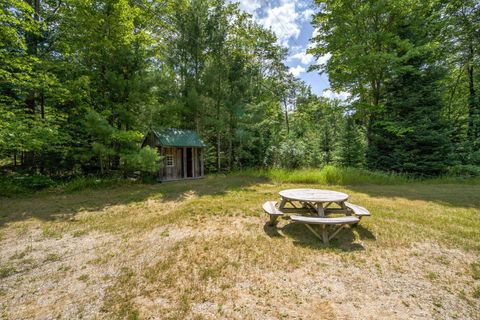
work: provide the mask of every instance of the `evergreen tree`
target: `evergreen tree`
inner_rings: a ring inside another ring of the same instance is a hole
[[[386,85],[385,106],[372,127],[372,137],[367,154],[368,164],[370,168],[410,173],[428,176],[445,173],[451,162],[451,153],[453,145],[450,139],[450,127],[448,123],[443,117],[444,104],[442,99],[443,91],[442,81],[445,76],[445,69],[439,62],[441,57],[435,40],[437,33],[437,22],[430,6],[424,5],[415,14],[402,17],[403,21],[402,26],[398,31],[398,36],[405,45],[396,49],[402,59],[391,78]]]
[[[447,123],[442,117],[442,110],[443,106],[438,82],[444,75],[442,68],[432,64],[428,65],[425,57],[419,56],[408,62],[410,67],[396,77],[388,84],[385,110],[382,114],[381,120],[375,123],[373,130],[374,136],[368,156],[368,162],[371,169],[391,170],[428,176],[442,174],[451,163],[452,144],[449,138],[449,132]]]
[[[364,143],[363,145],[364,138],[358,126],[355,122],[354,116],[347,116],[344,122],[343,130],[340,135],[338,144],[336,148],[336,161],[339,165],[347,167],[360,167],[364,165],[365,156]]]

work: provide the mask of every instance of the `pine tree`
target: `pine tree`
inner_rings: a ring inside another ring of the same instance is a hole
[[[345,121],[342,133],[340,135],[336,153],[336,161],[339,165],[347,167],[360,167],[364,164],[365,154],[364,145],[363,143],[364,139],[361,132],[358,127],[355,123],[355,119],[351,116],[348,116]]]
[[[380,119],[373,127],[374,136],[369,153],[369,166],[374,169],[391,170],[429,176],[444,173],[450,163],[450,156],[453,146],[449,138],[448,124],[442,119],[441,113],[443,106],[438,83],[443,75],[443,70],[435,65],[427,65],[424,57],[417,57],[414,61],[410,61],[410,67],[393,79],[387,87],[387,95],[385,111]]]

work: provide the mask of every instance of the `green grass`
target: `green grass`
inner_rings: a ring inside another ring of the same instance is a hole
[[[475,299],[480,299],[480,286],[478,286],[474,291],[472,295]]]
[[[7,277],[16,272],[17,272],[17,268],[12,265],[13,264],[8,263],[6,264],[1,264],[0,267],[0,279]]]
[[[453,176],[444,176],[433,178],[424,178],[424,179],[403,174],[374,171],[356,168],[346,168],[331,166],[328,165],[322,168],[311,168],[292,170],[276,168],[266,169],[248,169],[232,173],[231,175],[259,177],[267,178],[277,183],[302,183],[332,185],[364,185],[368,184],[383,185],[394,185],[418,182],[432,184],[447,184],[451,183],[460,184],[475,184],[480,183],[480,178],[468,178]]]
[[[457,171],[453,171],[448,175],[432,178],[420,178],[402,174],[354,168],[344,168],[327,165],[322,168],[309,168],[293,170],[277,168],[253,169],[247,169],[229,173],[228,176],[245,176],[269,179],[276,183],[301,183],[331,185],[364,185],[368,184],[383,185],[394,185],[418,182],[429,184],[480,184],[480,177],[472,175],[461,175]],[[90,190],[132,185],[143,183],[139,180],[126,179],[119,177],[90,177],[80,176],[67,180],[63,178],[53,179],[49,177],[39,175],[25,176],[17,176],[0,176],[0,197],[9,197],[37,192],[71,193],[83,190]]]
[[[57,191],[68,193],[88,189],[99,189],[112,187],[116,186],[129,185],[137,183],[135,180],[130,180],[121,178],[109,177],[104,178],[92,177],[77,177],[67,182],[61,183],[57,185],[54,189]]]
[[[476,262],[471,264],[472,275],[473,279],[478,280],[480,280],[480,262]]]
[[[58,179],[53,179],[47,176],[35,175],[30,176],[0,176],[0,197],[11,197],[17,195],[23,195],[40,191],[41,192],[54,192],[69,193],[87,189],[97,189],[135,184],[139,181],[115,177],[86,177],[82,176],[76,177],[70,180]]]

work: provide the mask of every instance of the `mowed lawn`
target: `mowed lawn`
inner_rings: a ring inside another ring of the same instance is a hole
[[[275,184],[265,179],[237,176],[213,176],[201,180],[150,185],[128,185],[114,188],[67,193],[44,192],[29,196],[0,199],[0,314],[5,319],[263,319],[480,319],[480,185],[430,184],[327,186],[312,184]],[[279,190],[300,187],[326,188],[349,193],[351,202],[367,207],[373,213],[356,228],[342,232],[327,249],[305,227],[282,220],[277,229],[266,226],[267,217],[260,208],[264,201],[277,199]]]

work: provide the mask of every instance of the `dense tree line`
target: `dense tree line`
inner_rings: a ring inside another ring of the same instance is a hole
[[[155,150],[140,147],[141,139],[150,128],[186,128],[198,131],[207,143],[206,166],[207,171],[221,171],[257,166],[301,167],[333,164],[435,176],[460,165],[480,166],[479,37],[480,14],[478,1],[362,0],[358,1],[334,0],[318,1],[313,23],[317,31],[310,50],[315,56],[332,55],[326,63],[312,68],[328,74],[333,89],[351,93],[351,100],[340,101],[317,97],[300,81],[292,76],[283,62],[289,53],[279,45],[274,34],[260,25],[249,15],[239,10],[237,4],[222,0],[1,0],[0,22],[0,160],[12,168],[52,175],[105,174],[114,172],[153,171],[159,164]]]
[[[155,168],[157,157],[154,150],[139,150],[141,138],[149,128],[177,127],[197,130],[208,143],[207,165],[210,170],[221,170],[261,164],[268,148],[283,127],[281,106],[289,86],[295,85],[282,61],[287,52],[277,44],[275,36],[254,22],[251,17],[239,10],[237,5],[219,1],[198,0],[186,1],[71,0],[67,1],[45,0],[2,0],[1,22],[1,102],[0,151],[3,157],[13,159],[13,165],[53,174],[73,172],[149,170]]]
[[[344,0],[318,1],[319,12],[314,18],[314,24],[318,30],[311,53],[319,56],[329,53],[333,56],[325,65],[317,65],[313,68],[328,72],[330,81],[333,88],[350,92],[356,120],[366,129],[366,164],[369,168],[427,175],[444,174],[450,167],[480,165],[479,131],[480,117],[479,96],[480,4],[474,0],[428,1],[406,0],[397,1],[379,0],[348,1]]]

